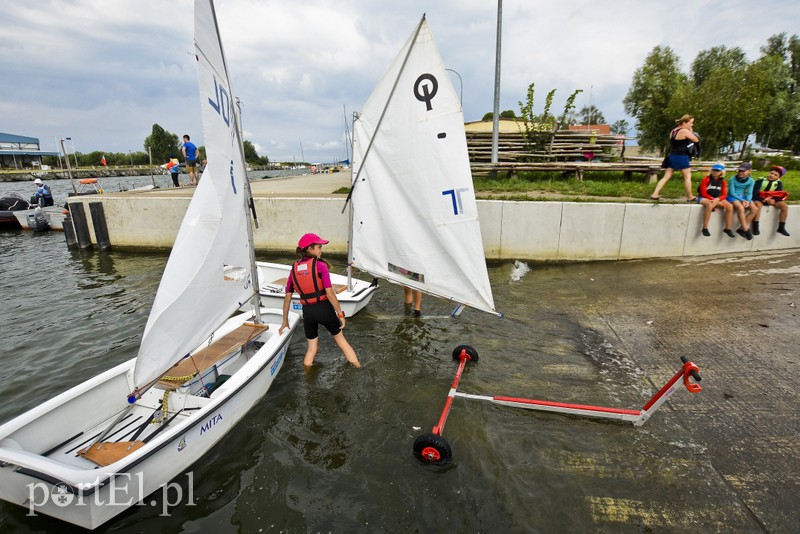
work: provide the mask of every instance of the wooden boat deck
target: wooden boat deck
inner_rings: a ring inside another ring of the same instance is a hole
[[[180,361],[167,372],[157,384],[168,389],[174,389],[193,378],[199,371],[203,371],[239,349],[262,332],[268,329],[267,324],[244,323],[231,332],[216,340],[210,345],[198,351],[192,355]]]

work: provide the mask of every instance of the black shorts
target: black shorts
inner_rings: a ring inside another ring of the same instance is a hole
[[[326,300],[319,303],[310,305],[303,305],[303,323],[306,338],[310,340],[318,338],[318,328],[320,324],[326,327],[332,336],[336,336],[341,331],[339,318],[337,316],[334,308],[330,301]]]
[[[195,160],[186,160],[185,165],[188,168],[192,168],[190,169],[196,168],[197,162],[196,158]]]

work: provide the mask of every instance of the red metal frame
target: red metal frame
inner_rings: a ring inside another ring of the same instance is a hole
[[[501,396],[486,396],[465,394],[457,391],[461,377],[467,362],[472,360],[466,350],[462,348],[459,358],[459,365],[438,423],[433,429],[432,433],[441,436],[455,396],[479,400],[484,400],[499,404],[543,411],[575,415],[620,420],[630,422],[636,426],[641,426],[678,388],[677,383],[682,377],[685,388],[692,393],[699,393],[702,389],[698,383],[690,382],[690,378],[700,381],[699,368],[685,357],[681,358],[683,365],[673,377],[639,410],[624,409],[549,401]]]

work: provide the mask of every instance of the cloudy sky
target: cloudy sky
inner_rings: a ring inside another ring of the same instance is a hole
[[[446,66],[462,77],[465,120],[478,120],[493,107],[497,1],[482,0],[216,0],[216,8],[234,90],[243,103],[244,136],[273,161],[331,162],[345,157],[345,116],[360,108],[425,12]],[[71,137],[76,151],[138,151],[155,122],[177,135],[188,133],[202,145],[200,109],[193,52],[192,0],[0,0],[3,19],[0,28],[0,132],[39,137],[44,150],[56,150],[56,137]],[[599,1],[566,1],[504,0],[503,7],[501,110],[517,108],[531,82],[537,83],[536,111],[541,111],[545,93],[557,88],[554,110],[560,111],[567,96],[575,89],[583,89],[576,106],[595,104],[611,122],[625,117],[622,102],[635,71],[655,45],[668,45],[680,56],[686,71],[698,52],[716,45],[739,46],[754,60],[768,37],[779,32],[800,33],[800,0],[662,2],[637,0]],[[461,87],[457,76],[451,75],[457,92]]]

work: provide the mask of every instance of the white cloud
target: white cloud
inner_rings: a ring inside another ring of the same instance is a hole
[[[261,154],[276,160],[301,159],[301,145],[307,161],[328,161],[344,157],[344,106],[348,115],[362,105],[425,11],[446,66],[462,75],[465,119],[476,120],[493,107],[496,3],[483,0],[381,2],[366,0],[305,0],[217,0],[216,9],[235,90],[243,102],[245,135]],[[179,135],[187,133],[202,143],[202,137],[192,39],[192,2],[72,0],[28,3],[0,0],[5,19],[0,29],[0,54],[4,58],[0,97],[3,131],[40,138],[46,150],[54,149],[54,136],[72,136],[78,151],[106,150],[117,151],[140,150],[154,122]],[[687,5],[626,0],[611,2],[531,2],[527,0],[506,0],[503,5],[501,108],[517,110],[529,83],[536,82],[538,109],[549,89],[558,89],[553,109],[559,111],[573,89],[584,89],[576,102],[579,107],[592,101],[610,121],[625,118],[622,103],[634,72],[655,45],[669,45],[681,58],[686,70],[698,52],[716,45],[740,46],[752,60],[769,36],[782,32],[795,33],[800,7],[796,1],[766,0],[755,7],[745,0],[698,0]]]

